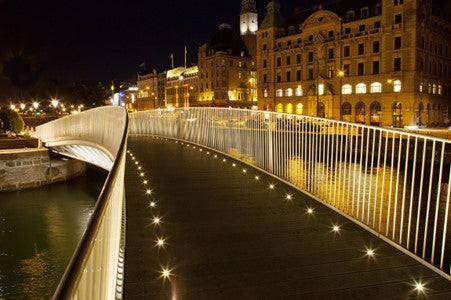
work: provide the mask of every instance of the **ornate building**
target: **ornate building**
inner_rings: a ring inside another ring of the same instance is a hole
[[[297,11],[286,20],[282,18],[278,1],[268,3],[266,16],[257,33],[258,100],[260,108],[286,112],[331,118],[374,125],[399,127],[411,125],[448,125],[451,89],[451,28],[449,7],[432,4],[430,0],[338,0],[325,5]]]
[[[242,7],[240,15],[240,34],[242,38],[251,57],[254,59],[256,55],[256,33],[258,29],[258,14],[256,6],[256,0],[242,0]]]
[[[198,105],[203,106],[229,106],[246,108],[250,108],[257,105],[256,84],[255,76],[256,76],[255,64],[250,55],[242,39],[234,34],[229,24],[221,24],[218,30],[210,42],[200,47],[198,54],[199,74],[199,90]]]
[[[138,91],[136,97],[137,97],[136,106],[137,111],[154,109],[160,107],[161,107],[161,100],[158,96],[158,78],[157,71],[153,70],[147,74],[139,74],[137,83]]]
[[[165,100],[165,107],[189,107],[194,105],[198,97],[198,85],[199,81],[198,72],[198,66],[194,66],[188,68],[180,67],[169,70],[166,75]]]

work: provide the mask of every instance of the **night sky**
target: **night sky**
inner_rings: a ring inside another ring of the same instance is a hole
[[[41,78],[59,78],[64,80],[92,84],[100,81],[107,83],[113,79],[132,80],[137,73],[139,64],[145,61],[147,67],[161,69],[170,67],[170,52],[174,52],[176,65],[183,65],[183,50],[185,43],[188,47],[188,64],[196,63],[198,47],[210,39],[221,22],[230,23],[237,33],[241,0],[192,0],[188,1],[176,0],[130,0],[126,1],[80,0],[73,1],[65,0],[0,0],[0,62],[4,62],[13,55],[25,55],[42,68]],[[285,18],[289,15],[295,7],[307,7],[320,2],[317,0],[280,0]],[[266,11],[265,7],[269,0],[258,0],[259,22],[263,20]]]

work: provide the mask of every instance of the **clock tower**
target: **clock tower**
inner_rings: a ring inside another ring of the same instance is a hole
[[[256,33],[258,29],[258,14],[256,6],[256,0],[243,0],[241,4],[242,6],[240,17],[240,34],[252,58],[254,58],[256,54]]]

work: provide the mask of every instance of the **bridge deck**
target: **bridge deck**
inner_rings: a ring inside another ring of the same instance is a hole
[[[242,299],[271,298],[369,299],[398,298],[425,296],[414,290],[415,279],[426,283],[426,295],[435,299],[451,299],[451,283],[417,262],[338,214],[290,187],[279,182],[272,191],[267,187],[274,179],[241,163],[212,152],[207,156],[207,151],[161,139],[130,137],[129,148],[138,160],[150,183],[157,208],[149,207],[150,198],[145,195],[145,187],[134,163],[128,155],[126,178],[127,196],[127,235],[125,281],[124,295],[126,299]],[[172,269],[170,280],[159,278],[161,269],[166,266]],[[157,237],[165,237],[167,243],[164,249],[156,246]],[[163,217],[160,226],[151,225],[155,214]],[[365,255],[365,248],[375,249],[374,259]],[[340,224],[339,234],[332,231],[332,224]],[[286,193],[294,194],[291,202],[285,199]],[[307,207],[314,207],[313,215],[307,214]]]

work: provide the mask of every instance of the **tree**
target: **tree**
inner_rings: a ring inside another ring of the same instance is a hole
[[[0,122],[3,126],[4,131],[11,131],[17,134],[23,131],[25,124],[22,118],[16,111],[6,110],[2,110],[0,113]]]

